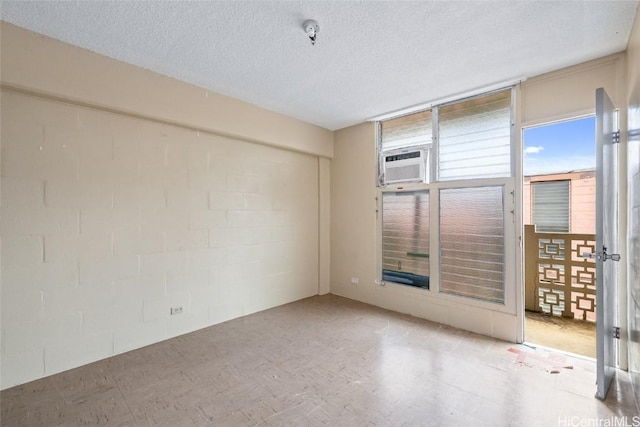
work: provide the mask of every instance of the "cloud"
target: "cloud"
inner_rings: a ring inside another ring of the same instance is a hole
[[[536,154],[543,150],[545,148],[541,146],[528,146],[530,147],[525,147],[524,152],[525,156],[527,154]]]
[[[595,156],[587,156],[575,155],[562,158],[542,158],[531,156],[524,159],[524,175],[527,176],[542,174],[557,173],[587,169],[595,169]]]

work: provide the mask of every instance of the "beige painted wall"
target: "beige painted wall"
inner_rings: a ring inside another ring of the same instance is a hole
[[[372,122],[359,125],[340,130],[335,133],[334,157],[331,162],[331,293],[373,304],[377,304],[374,281],[379,276],[375,269],[376,255],[376,167],[375,126]],[[359,281],[358,285],[350,283],[352,277]]]
[[[319,177],[319,225],[318,229],[319,237],[319,278],[318,293],[322,295],[330,293],[330,212],[330,168],[331,162],[328,158],[318,158],[319,163],[318,167]]]
[[[2,389],[256,311],[310,296],[328,288],[328,172],[334,137],[331,132],[79,49],[2,23],[1,162],[1,335],[0,372]],[[183,306],[184,313],[171,316],[169,308]]]
[[[333,152],[333,135],[331,131],[231,98],[217,94],[195,86],[111,59],[29,31],[1,21],[2,65],[2,84],[73,101],[156,119],[236,138],[263,143],[325,157],[331,157]]]
[[[243,315],[318,294],[318,163],[316,157],[119,115],[3,91],[2,96],[2,335],[2,388],[61,371]],[[183,306],[185,313],[170,317],[172,306]]]
[[[629,286],[627,328],[629,370],[638,407],[640,408],[640,7],[636,14],[634,26],[627,49],[627,75],[628,83],[626,93],[626,102],[628,118],[628,205],[629,209],[628,236],[628,282]]]
[[[521,125],[526,126],[573,118],[589,114],[595,114],[595,90],[603,86],[616,105],[622,105],[624,98],[624,54],[616,54],[610,56],[531,78],[522,83]]]

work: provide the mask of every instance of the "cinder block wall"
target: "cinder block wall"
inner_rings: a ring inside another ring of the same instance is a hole
[[[2,336],[1,359],[2,388],[39,378],[216,323],[316,294],[318,290],[318,157],[227,138],[170,125],[4,90],[2,94],[2,223]],[[170,315],[170,307],[183,307],[183,314]]]

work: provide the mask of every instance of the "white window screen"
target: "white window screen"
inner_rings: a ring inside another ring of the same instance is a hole
[[[570,232],[570,180],[562,180],[556,181],[536,182],[532,183],[532,219],[537,231],[553,233],[556,232]]]
[[[429,194],[427,190],[418,192],[390,193],[383,193],[383,232],[382,236],[383,252],[383,280],[427,288],[429,287]]]
[[[506,177],[511,176],[511,137],[511,90],[508,90],[443,106],[439,110],[439,143],[438,150],[439,160],[438,179],[444,181],[449,180]]]
[[[383,151],[414,146],[432,144],[432,115],[431,111],[425,111],[385,121],[381,123],[381,150]]]
[[[447,293],[494,302],[504,303],[504,231],[503,186],[490,186],[485,187],[442,189],[440,195],[440,291]]]

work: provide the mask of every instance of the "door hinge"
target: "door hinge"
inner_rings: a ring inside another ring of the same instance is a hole
[[[613,337],[616,339],[620,339],[620,327],[613,327]]]
[[[612,137],[612,143],[614,143],[615,144],[620,142],[620,132],[619,130],[615,132],[613,132]]]

